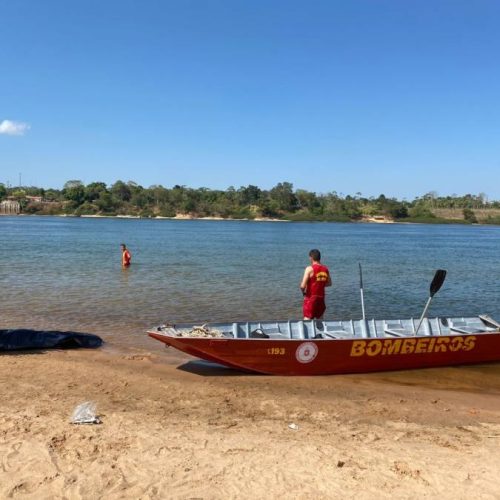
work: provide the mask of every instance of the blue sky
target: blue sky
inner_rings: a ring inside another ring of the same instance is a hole
[[[481,192],[500,200],[500,3],[496,0],[356,0],[344,1],[136,0],[13,0],[0,2],[0,181],[17,184],[20,171],[24,183],[60,187],[69,179],[92,181],[134,180],[145,186],[156,184],[219,188],[252,184],[267,188],[285,180],[305,189],[369,195],[385,194],[409,198],[434,190],[441,194]],[[17,123],[30,125],[24,130],[11,128]]]

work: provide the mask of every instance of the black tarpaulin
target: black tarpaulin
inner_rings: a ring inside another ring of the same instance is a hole
[[[40,349],[57,348],[61,349],[76,348],[96,348],[101,346],[103,342],[101,338],[95,335],[83,333],[62,331],[43,331],[24,329],[13,329],[5,330],[0,330],[0,351],[4,351],[30,349]]]

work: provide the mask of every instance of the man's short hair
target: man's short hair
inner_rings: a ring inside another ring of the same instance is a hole
[[[319,262],[321,259],[321,254],[319,250],[317,249],[312,249],[311,251],[310,249],[309,255],[313,260]]]

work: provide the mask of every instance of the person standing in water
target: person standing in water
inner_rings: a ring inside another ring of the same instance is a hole
[[[119,246],[121,246],[122,254],[122,260],[121,258],[122,266],[123,268],[127,268],[130,266],[131,262],[131,254],[124,243],[123,243]]]
[[[321,255],[319,249],[312,249],[309,253],[310,265],[306,267],[300,286],[304,296],[303,311],[304,320],[317,319],[322,319],[326,308],[325,301],[325,287],[329,287],[332,283],[328,267],[321,264]]]

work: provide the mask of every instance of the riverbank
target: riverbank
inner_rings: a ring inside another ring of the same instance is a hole
[[[254,376],[192,363],[176,368],[189,358],[168,358],[154,351],[111,352],[107,351],[55,351],[44,353],[0,355],[2,402],[0,410],[0,456],[0,497],[5,498],[220,498],[395,498],[437,497],[446,498],[494,498],[498,492],[500,428],[500,369],[497,365],[365,375],[306,378]],[[95,401],[103,424],[93,426],[73,426],[68,421],[75,405],[87,400]]]
[[[161,220],[201,220],[224,221],[246,221],[269,222],[291,222],[290,220],[273,218],[258,217],[250,219],[248,218],[227,218],[211,216],[203,217],[199,217],[183,214],[179,214],[173,217],[156,216],[148,217],[143,217],[135,215],[85,215],[57,214],[30,214],[20,213],[18,214],[0,214],[0,216],[11,217],[15,216],[24,217],[52,217],[75,218],[102,219],[145,219],[150,220],[154,219]]]
[[[440,224],[451,225],[499,226],[500,226],[500,220],[491,222],[483,222],[471,223],[462,219],[428,218],[419,219],[415,218],[398,219],[366,218],[358,220],[352,220],[343,218],[333,219],[301,219],[293,218],[285,219],[258,217],[252,218],[237,218],[209,216],[205,217],[199,217],[183,214],[179,214],[173,217],[155,216],[149,217],[145,217],[134,215],[82,215],[60,214],[30,214],[20,213],[18,214],[0,214],[0,217],[51,217],[74,218],[103,219],[135,219],[158,220],[198,220],[221,221],[237,221],[260,222],[322,222],[365,224],[429,224],[436,225]]]

